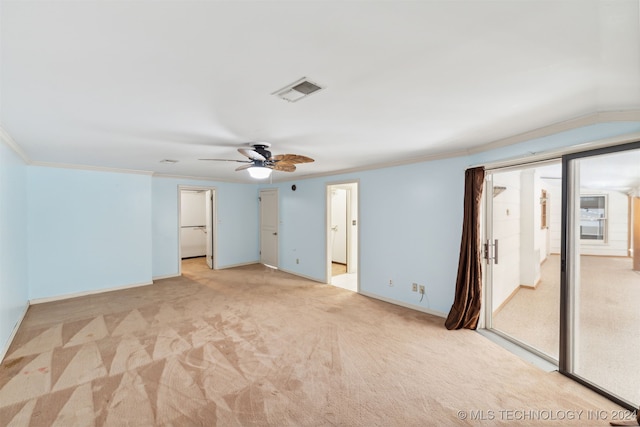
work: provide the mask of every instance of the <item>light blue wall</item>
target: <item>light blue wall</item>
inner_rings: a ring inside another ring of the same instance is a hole
[[[32,166],[28,172],[28,208],[29,298],[35,299],[151,282],[151,262],[152,258],[151,235],[151,176],[145,175],[66,169]]]
[[[441,312],[447,312],[453,300],[463,213],[464,171],[468,163],[465,157],[391,168],[364,174],[360,185],[361,239],[361,289],[366,292]],[[412,282],[425,285],[426,293],[422,301],[411,289]],[[389,287],[389,280],[393,280],[394,286]]]
[[[467,158],[457,158],[334,176],[301,180],[273,185],[262,185],[263,188],[278,187],[280,197],[280,236],[279,267],[287,271],[313,278],[322,282],[326,282],[326,184],[347,181],[358,181],[360,224],[360,290],[365,293],[439,312],[448,311],[453,299],[461,230],[464,181],[464,171],[468,163]],[[420,303],[418,294],[411,291],[413,281],[425,285],[427,297]],[[290,188],[294,182],[297,188],[294,193]],[[389,280],[393,280],[394,286],[389,287]],[[295,259],[300,258],[300,264],[296,264]]]
[[[258,244],[258,214],[257,185],[249,184],[239,184],[160,177],[154,177],[152,181],[153,231],[153,277],[165,277],[179,274],[178,192],[178,186],[216,187],[217,236],[217,267],[222,268],[259,261]]]
[[[299,273],[323,282],[326,282],[326,191],[324,179],[309,179],[296,182],[296,191],[291,191],[291,184],[278,186],[279,190],[279,213],[280,219],[279,230],[279,267],[287,271]],[[296,264],[296,259],[300,260],[300,264]]]
[[[294,180],[274,185],[261,185],[262,188],[279,188],[280,228],[279,268],[326,283],[326,184],[344,181],[359,181],[360,227],[360,290],[364,293],[446,314],[453,303],[463,214],[464,170],[473,165],[513,158],[525,158],[532,154],[617,136],[640,132],[640,122],[618,122],[599,124],[468,156],[321,178]],[[426,285],[426,295],[423,300],[410,289],[413,282]],[[294,182],[298,189],[294,192],[290,189]],[[393,280],[395,286],[389,287],[389,280]]]
[[[19,156],[4,143],[0,142],[0,358],[8,345],[8,340],[16,324],[20,319],[28,303],[27,237],[27,167]]]

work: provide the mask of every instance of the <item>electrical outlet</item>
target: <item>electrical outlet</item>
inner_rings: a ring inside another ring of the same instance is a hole
[[[299,258],[296,258],[296,264],[299,264]]]
[[[391,278],[389,281],[389,287],[393,287],[393,285],[394,287],[393,282]]]
[[[412,290],[413,292],[417,292],[418,288],[418,287],[417,283],[413,283],[412,286]]]
[[[421,294],[425,294],[425,287],[424,285],[420,285],[419,288],[419,293]]]

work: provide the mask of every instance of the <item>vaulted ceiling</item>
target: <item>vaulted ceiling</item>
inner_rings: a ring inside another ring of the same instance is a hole
[[[464,152],[501,139],[596,112],[640,110],[640,4],[639,0],[470,1],[0,1],[0,125],[35,164],[63,164],[135,170],[247,182],[246,172],[235,172],[236,162],[199,162],[200,158],[244,159],[236,150],[252,141],[270,141],[273,154],[296,153],[314,158],[316,162],[300,165],[295,173],[274,172],[274,180],[334,172]],[[293,104],[271,94],[305,76],[325,89]],[[179,160],[174,164],[160,163],[164,159]]]

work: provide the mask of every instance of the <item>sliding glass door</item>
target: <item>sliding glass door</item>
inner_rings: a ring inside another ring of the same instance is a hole
[[[560,160],[523,166],[487,172],[485,200],[486,238],[484,244],[486,267],[486,290],[485,323],[489,329],[557,365],[559,350],[560,283],[561,169]]]
[[[486,175],[483,247],[485,262],[484,311],[486,328],[559,366],[561,372],[596,390],[629,409],[640,406],[640,142],[565,155],[560,160],[489,170]]]
[[[566,195],[563,206],[564,225],[562,235],[562,317],[560,370],[587,384],[604,392],[619,403],[637,408],[640,403],[640,142],[621,146],[568,155],[563,158],[564,188]]]

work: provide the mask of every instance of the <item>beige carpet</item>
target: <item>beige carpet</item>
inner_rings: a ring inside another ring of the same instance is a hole
[[[364,426],[505,425],[608,425],[608,421],[594,416],[621,409],[606,399],[556,373],[544,373],[472,331],[446,331],[442,319],[256,265],[212,272],[196,262],[184,267],[185,277],[157,281],[155,285],[31,306],[0,370],[0,424],[21,426],[126,425],[221,426]]]
[[[576,373],[633,403],[640,404],[640,289],[640,273],[632,271],[632,258],[614,257],[581,256],[581,286],[578,299],[580,309],[577,324],[576,348],[579,355],[575,360]],[[560,266],[559,255],[551,255],[541,267],[541,280],[536,289],[520,288],[514,296],[494,317],[493,326],[557,359],[559,346]]]
[[[557,360],[559,353],[559,320],[560,298],[560,255],[550,255],[541,266],[541,279],[535,289],[520,287],[514,295],[493,317],[493,327],[506,333],[524,342]]]

